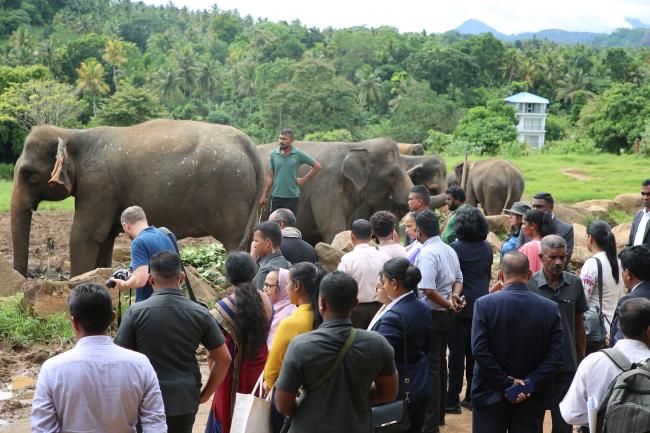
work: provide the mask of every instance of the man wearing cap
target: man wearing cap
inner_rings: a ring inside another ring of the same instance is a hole
[[[510,209],[504,209],[503,212],[509,216],[510,231],[509,236],[504,242],[501,248],[501,258],[508,252],[516,250],[519,242],[520,231],[521,231],[523,215],[532,208],[528,204],[521,202],[514,202]]]
[[[293,146],[294,134],[292,128],[286,128],[281,131],[279,138],[279,148],[272,151],[269,156],[269,170],[267,174],[260,203],[263,208],[268,203],[267,194],[271,189],[271,205],[270,212],[283,208],[290,209],[297,217],[300,191],[299,187],[317,174],[321,166],[316,160],[301,150]],[[297,177],[298,170],[303,163],[313,167],[302,177]]]

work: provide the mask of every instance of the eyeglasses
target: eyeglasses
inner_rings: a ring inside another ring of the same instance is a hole
[[[264,288],[272,288],[276,287],[275,288],[279,287],[279,284],[274,284],[264,283]]]

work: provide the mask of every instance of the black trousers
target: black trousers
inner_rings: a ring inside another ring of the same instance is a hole
[[[552,433],[572,433],[572,426],[565,422],[560,412],[559,405],[568,391],[575,375],[575,371],[570,371],[568,372],[560,372],[556,373],[552,380],[552,405],[551,409],[552,423]]]
[[[168,433],[192,433],[193,426],[195,421],[196,413],[192,413],[190,414],[179,415],[171,416],[167,415],[166,420],[168,431]]]
[[[289,198],[271,197],[271,202],[270,211],[271,213],[278,209],[283,208],[290,209],[294,214],[297,218],[299,198]]]
[[[453,327],[454,317],[452,311],[444,311],[432,310],[432,328],[430,336],[430,350],[428,358],[429,364],[429,379],[431,390],[427,407],[422,433],[438,432],[440,425],[444,425],[444,421],[446,401],[447,381],[448,377],[446,353],[449,337]]]
[[[351,320],[353,327],[366,330],[375,315],[382,305],[380,302],[370,302],[368,303],[361,303],[352,311]]]
[[[542,432],[545,410],[536,402],[532,400],[516,404],[505,401],[487,406],[478,407],[474,405],[472,412],[472,433],[535,433]]]
[[[465,318],[456,316],[454,319],[453,329],[449,341],[449,385],[447,391],[447,398],[446,407],[451,408],[458,408],[460,405],[460,393],[462,389],[463,381],[463,377],[465,377],[467,384],[465,395],[465,400],[470,401],[470,395],[471,383],[474,366],[474,359],[471,350],[471,335],[472,317]]]
[[[410,428],[404,433],[421,433],[424,421],[428,399],[426,397],[415,401],[410,402],[407,407],[409,416],[410,424]]]

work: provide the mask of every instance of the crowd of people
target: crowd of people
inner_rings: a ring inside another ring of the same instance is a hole
[[[374,432],[372,408],[400,400],[410,420],[402,432],[439,432],[448,415],[472,410],[473,432],[541,432],[545,411],[551,410],[553,433],[569,432],[587,424],[587,398],[601,399],[608,385],[621,370],[602,349],[609,345],[632,364],[650,359],[650,179],[642,183],[643,208],[635,217],[629,244],[617,257],[615,238],[608,223],[596,219],[588,225],[586,244],[592,254],[577,275],[568,269],[574,242],[573,228],[555,215],[552,194],[537,193],[530,205],[519,201],[503,211],[510,216],[511,230],[501,250],[497,284],[491,285],[494,254],[487,240],[489,226],[481,210],[466,204],[464,190],[456,185],[446,190],[449,213],[442,227],[437,213],[428,209],[429,191],[421,185],[411,188],[402,246],[396,216],[384,210],[350,225],[353,249],[342,257],[336,271],[328,272],[319,265],[313,247],[302,241],[296,223],[297,195],[293,184],[315,176],[320,167],[314,159],[291,147],[292,131],[283,131],[281,148],[271,156],[272,173],[264,191],[272,190],[273,213],[254,228],[250,252],[229,252],[225,262],[225,274],[234,291],[208,309],[184,297],[181,287],[185,276],[172,238],[149,225],[143,210],[135,205],[122,212],[122,227],[132,241],[132,276],[125,281],[114,280],[120,290],[136,288],[137,302],[129,307],[112,342],[107,331],[115,316],[107,289],[91,283],[74,288],[69,301],[71,319],[79,341],[74,348],[45,362],[41,370],[33,402],[32,431],[192,432],[199,404],[212,400],[205,433],[227,433],[231,430],[237,393],[250,394],[259,382],[271,402],[270,429],[275,432]],[[607,338],[598,340],[585,324],[589,314],[604,318]],[[203,386],[195,352],[201,344],[208,353],[208,377]],[[313,167],[306,178],[295,177],[301,162]]]

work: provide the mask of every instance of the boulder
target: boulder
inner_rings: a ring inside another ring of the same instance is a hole
[[[507,215],[492,215],[485,217],[488,223],[488,227],[490,232],[503,234],[508,233],[510,229],[509,216]]]
[[[10,296],[15,294],[21,292],[23,284],[26,279],[20,273],[13,269],[13,267],[9,260],[4,257],[0,257],[0,279],[0,297]]]
[[[557,217],[566,222],[570,224],[575,224],[585,225],[592,215],[586,210],[583,210],[570,205],[562,205],[556,204],[554,207],[554,213]]]
[[[351,230],[347,230],[337,234],[330,245],[333,248],[344,253],[350,252],[355,247],[352,243],[351,236]]]
[[[617,250],[620,251],[625,248],[629,240],[632,225],[631,221],[626,223],[622,223],[612,228],[612,232],[614,235],[616,240]]]
[[[337,268],[341,258],[345,253],[335,248],[331,245],[323,242],[319,242],[315,247],[315,250],[317,254],[319,263],[326,269],[329,271],[335,271]]]
[[[199,275],[197,270],[193,267],[188,265],[185,269],[187,277],[191,285],[196,298],[204,302],[209,306],[213,306],[218,297],[216,290]]]
[[[597,218],[602,219],[606,218],[609,213],[615,210],[621,210],[619,204],[613,200],[606,200],[588,200],[580,202],[574,204],[573,207],[577,209],[586,211],[594,217]]]
[[[93,283],[104,285],[107,280],[113,274],[113,269],[109,268],[99,268],[77,276],[68,281],[34,280],[27,280],[23,285],[23,295],[22,305],[25,310],[40,318],[45,318],[58,312],[64,312],[68,311],[68,298],[71,291],[78,285],[84,283]],[[118,292],[116,288],[109,288],[108,290],[113,300],[114,305],[116,305]]]
[[[130,260],[131,253],[130,246],[121,244],[116,244],[113,249],[112,260],[118,263],[125,264],[129,264]]]
[[[613,201],[615,202],[620,209],[628,213],[635,214],[642,206],[641,197],[639,193],[628,193],[619,195],[615,197]]]
[[[574,223],[572,224],[574,231],[574,248],[573,253],[571,259],[571,263],[577,265],[582,266],[587,259],[592,256],[586,246],[586,227],[583,225]]]
[[[487,238],[487,240],[490,245],[492,249],[493,253],[499,253],[501,249],[503,243],[495,233],[491,232],[489,232]]]

